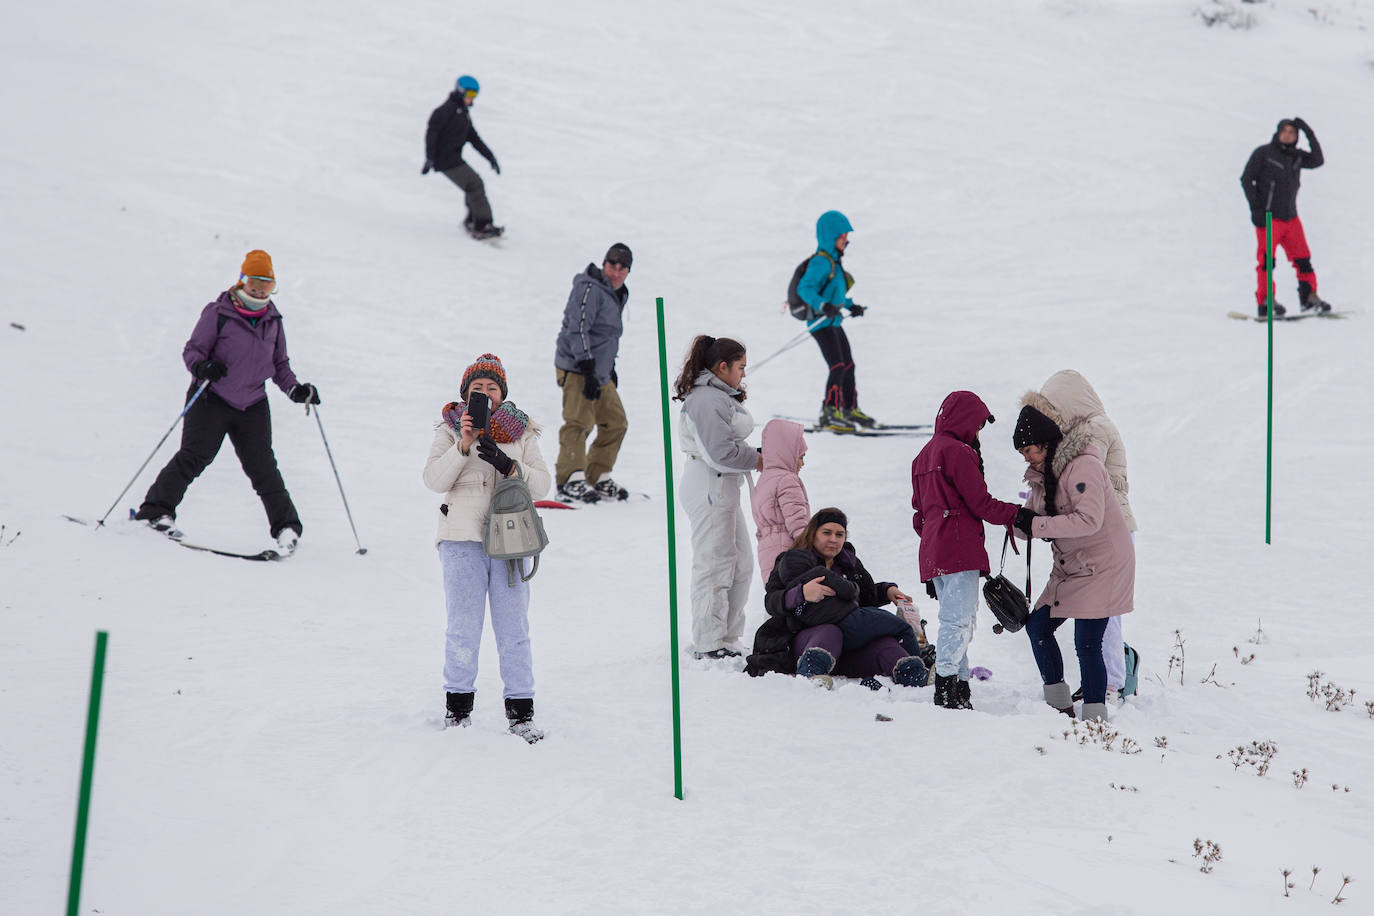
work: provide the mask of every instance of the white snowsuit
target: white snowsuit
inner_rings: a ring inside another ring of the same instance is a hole
[[[679,439],[681,449],[687,456],[679,496],[691,524],[693,555],[691,594],[693,622],[693,652],[703,653],[734,646],[742,639],[753,568],[753,543],[746,524],[741,490],[746,473],[757,468],[758,452],[744,441],[756,425],[751,415],[733,396],[739,393],[709,371],[701,372],[683,403]]]

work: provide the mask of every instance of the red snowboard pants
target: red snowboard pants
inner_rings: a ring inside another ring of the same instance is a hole
[[[1272,220],[1272,227],[1275,253],[1281,247],[1295,270],[1299,284],[1299,298],[1305,298],[1306,293],[1317,291],[1317,278],[1312,268],[1309,249],[1300,218],[1295,217],[1290,220]],[[1255,228],[1257,241],[1257,281],[1256,294],[1257,302],[1262,305],[1267,302],[1266,253],[1266,236],[1264,226]]]

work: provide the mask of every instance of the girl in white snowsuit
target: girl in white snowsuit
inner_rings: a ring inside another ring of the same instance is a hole
[[[543,736],[532,724],[534,685],[528,623],[529,585],[517,576],[510,582],[507,561],[486,557],[481,537],[497,478],[520,474],[536,499],[547,493],[552,480],[537,443],[539,426],[507,399],[507,379],[499,358],[487,352],[464,371],[460,386],[460,400],[444,406],[422,477],[427,487],[446,496],[439,510],[436,543],[442,563],[447,612],[444,676],[448,725],[469,725],[473,705],[478,656],[486,608],[489,599],[504,689],[505,709],[511,731],[531,742]],[[491,418],[485,429],[474,429],[466,405],[476,391],[489,396]]]
[[[697,658],[740,656],[752,568],[752,549],[741,492],[746,473],[762,468],[761,454],[744,440],[754,430],[754,420],[742,404],[745,395],[740,386],[745,373],[746,349],[736,340],[700,335],[694,339],[675,387],[675,399],[683,402],[679,437],[680,447],[687,457],[679,495],[691,523],[693,554],[691,596],[693,623],[693,653]]]

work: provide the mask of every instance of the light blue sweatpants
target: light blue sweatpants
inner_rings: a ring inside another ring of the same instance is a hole
[[[529,584],[520,580],[517,574],[514,586],[508,585],[508,561],[488,559],[480,542],[442,540],[438,546],[442,565],[447,612],[446,649],[443,675],[446,693],[473,692],[478,669],[478,657],[487,604],[490,600],[493,633],[496,640],[504,698],[534,698],[534,684],[528,622]]]
[[[956,676],[961,680],[969,680],[968,649],[974,634],[979,597],[979,570],[969,570],[936,577],[932,580],[939,600],[936,674],[942,676]]]

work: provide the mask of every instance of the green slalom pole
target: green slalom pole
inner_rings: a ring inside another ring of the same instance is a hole
[[[83,767],[80,788],[67,908],[67,916],[78,916],[80,896],[94,763],[98,721],[100,708],[106,650],[108,635],[106,631],[97,631],[91,689],[89,701]]]
[[[1265,544],[1271,544],[1272,494],[1273,429],[1274,335],[1273,337],[1275,303],[1273,274],[1274,266],[1274,258],[1272,224],[1272,212],[1267,210],[1265,221],[1266,248],[1267,302],[1268,361],[1267,423],[1266,440],[1266,487]]]
[[[674,491],[670,413],[669,383],[663,298],[659,297],[656,301],[662,411],[666,496],[665,500],[668,554],[669,631],[674,755],[674,795],[678,800],[683,800],[678,626]]]

